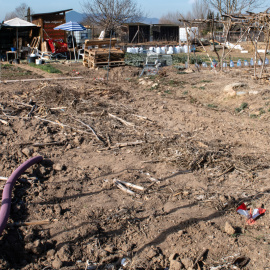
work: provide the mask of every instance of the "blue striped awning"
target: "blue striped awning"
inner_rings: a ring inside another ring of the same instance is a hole
[[[54,28],[54,30],[58,30],[73,31],[82,31],[87,29],[82,25],[76,22],[69,21],[71,22],[68,22],[64,24],[62,24]]]

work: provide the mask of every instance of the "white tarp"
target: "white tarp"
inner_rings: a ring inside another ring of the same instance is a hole
[[[23,20],[19,18],[13,18],[13,19],[5,21],[4,22],[4,26],[17,27],[36,27],[36,25],[27,21]]]

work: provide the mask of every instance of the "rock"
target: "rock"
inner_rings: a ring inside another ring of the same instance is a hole
[[[157,254],[156,250],[154,248],[150,248],[146,255],[147,257],[151,259],[152,258],[156,256]]]
[[[53,167],[54,170],[59,171],[63,170],[64,166],[62,164],[58,163],[56,164],[54,164]]]
[[[194,70],[190,68],[186,68],[188,69],[185,69],[185,73],[194,73]]]
[[[60,259],[59,258],[55,259],[52,263],[52,267],[55,269],[60,269],[62,267],[62,263]]]
[[[169,260],[170,262],[174,260],[175,260],[178,255],[177,253],[174,253],[169,256]]]
[[[74,142],[76,145],[80,145],[82,143],[83,139],[82,137],[77,136],[74,138]]]
[[[54,204],[54,211],[56,215],[61,215],[62,213],[62,209],[60,205],[56,204],[55,206]]]
[[[113,253],[115,248],[114,247],[113,245],[108,245],[104,247],[104,250],[110,253]]]
[[[72,149],[72,145],[70,144],[68,144],[66,148],[66,150]]]
[[[235,230],[229,222],[226,222],[225,225],[224,229],[227,234],[231,235],[235,234]]]
[[[53,249],[51,249],[47,251],[47,257],[49,258],[54,256],[55,254],[55,250]]]
[[[62,262],[65,261],[69,261],[70,259],[70,249],[68,245],[64,245],[57,253],[57,254],[59,258]]]
[[[33,153],[33,149],[31,148],[25,147],[27,148],[23,148],[22,151],[22,152],[25,156],[30,157],[32,154]]]
[[[170,262],[170,266],[169,270],[177,270],[184,269],[184,267],[182,263],[179,261],[173,260]]]
[[[186,269],[191,268],[192,268],[193,264],[193,261],[189,258],[183,258],[185,259],[181,259],[181,260],[184,265]]]
[[[32,244],[31,242],[26,245],[25,244],[25,249],[32,252],[32,253],[36,254],[40,254],[42,252],[43,248],[43,246],[40,240],[38,239],[39,240],[35,240]]]
[[[248,86],[246,84],[242,83],[233,83],[231,84],[230,84],[224,87],[224,91],[227,95],[232,96],[236,96],[237,94],[238,88],[244,87]]]

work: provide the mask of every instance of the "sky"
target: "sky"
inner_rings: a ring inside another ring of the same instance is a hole
[[[35,13],[42,13],[58,11],[59,10],[72,9],[75,11],[82,13],[81,3],[85,2],[84,0],[80,1],[72,0],[48,0],[44,1],[34,0],[14,0],[10,1],[6,0],[0,0],[0,21],[2,22],[5,18],[6,13],[14,11],[16,7],[20,6],[20,4],[24,3],[31,7]],[[194,0],[133,0],[139,4],[149,18],[159,18],[163,15],[165,15],[169,12],[179,11],[185,14],[191,9],[192,4]]]

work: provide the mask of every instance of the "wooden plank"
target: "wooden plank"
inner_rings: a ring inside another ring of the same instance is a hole
[[[85,48],[87,48],[89,46],[95,46],[110,45],[111,42],[111,44],[111,46],[114,47],[117,41],[116,39],[111,39],[111,40],[110,42],[110,39],[105,39],[103,40],[85,40]]]

